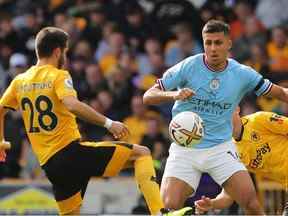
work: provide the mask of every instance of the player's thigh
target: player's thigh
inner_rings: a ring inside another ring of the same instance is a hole
[[[236,202],[242,206],[244,206],[249,201],[254,200],[252,199],[257,199],[256,192],[253,182],[248,172],[243,170],[235,173],[228,179],[222,185],[225,190]]]
[[[236,153],[236,150],[234,144],[230,142],[226,142],[212,148],[207,152],[208,156],[206,162],[205,160],[204,168],[207,173],[214,179],[214,181],[221,185],[227,180],[235,173],[239,171],[245,171],[247,170],[243,163],[240,161]]]
[[[103,142],[82,142],[80,143],[83,162],[88,170],[90,170],[91,176],[100,176],[107,177],[116,176],[125,165],[131,156],[134,148],[132,144],[124,143],[126,142],[110,141],[105,141]]]
[[[165,206],[171,208],[171,207],[178,208],[182,206],[187,198],[195,192],[198,186],[201,176],[201,172],[193,166],[193,163],[189,159],[188,155],[184,155],[180,152],[176,151],[170,151],[170,154],[168,158],[166,163],[161,185],[161,196],[164,202]]]
[[[79,142],[73,142],[58,152],[49,159],[42,167],[47,177],[52,184],[54,196],[57,202],[60,214],[68,214],[75,211],[80,208],[88,182],[90,177],[87,173],[85,169],[80,169],[79,164],[79,160],[80,161],[78,152],[79,150]]]

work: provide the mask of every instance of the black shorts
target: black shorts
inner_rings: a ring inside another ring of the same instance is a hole
[[[74,141],[51,157],[42,167],[45,172],[47,177],[52,184],[55,198],[58,204],[59,210],[61,214],[69,213],[81,205],[89,180],[91,176],[106,177],[117,175],[129,158],[133,148],[133,145],[122,142],[84,142]]]

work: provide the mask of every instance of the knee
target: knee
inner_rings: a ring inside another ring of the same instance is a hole
[[[148,147],[145,146],[137,145],[136,150],[136,155],[141,156],[147,156],[151,155],[151,152]]]
[[[181,191],[180,189],[178,190],[177,191],[170,188],[162,184],[161,187],[161,197],[165,208],[175,210],[182,208],[186,199],[183,196],[180,192]]]
[[[176,210],[182,208],[184,204],[180,198],[180,197],[173,195],[175,196],[165,196],[163,199],[164,207],[168,209]]]

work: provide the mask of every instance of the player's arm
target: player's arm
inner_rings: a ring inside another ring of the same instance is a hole
[[[6,151],[6,149],[10,149],[11,146],[9,142],[7,141],[5,141],[4,136],[4,124],[5,114],[7,113],[7,109],[0,105],[0,162],[1,162],[5,161],[6,155],[5,149]]]
[[[273,84],[271,90],[265,95],[270,96],[276,98],[287,103],[288,103],[288,89],[286,88],[284,88],[275,84]]]
[[[106,127],[113,135],[117,139],[121,138],[125,136],[129,133],[127,127],[123,124],[122,123],[117,121],[113,121],[95,110],[86,104],[78,100],[77,97],[73,96],[65,96],[67,97],[63,97],[62,101],[65,106],[67,109],[78,117],[84,120],[93,124],[95,124]]]
[[[177,91],[163,91],[160,86],[159,84],[155,84],[155,85],[146,91],[143,97],[143,100],[144,104],[150,105],[154,105],[166,102],[169,102],[177,100],[184,100],[194,95],[195,94],[194,91],[188,88],[184,88]]]
[[[226,193],[224,189],[222,189],[221,193],[217,195],[217,197],[213,199],[207,198],[209,197],[202,196],[200,200],[195,201],[196,213],[198,214],[202,214],[210,210],[217,209],[222,209],[227,208],[232,205],[233,201],[233,199]]]
[[[11,146],[10,142],[6,141],[5,142],[4,131],[4,122],[5,116],[7,112],[7,109],[11,109],[14,110],[18,109],[18,103],[16,97],[15,88],[16,90],[16,79],[14,79],[5,91],[0,100],[0,161],[5,161],[6,154],[5,151],[6,150],[11,148]]]

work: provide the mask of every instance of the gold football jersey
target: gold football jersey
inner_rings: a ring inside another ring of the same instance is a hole
[[[73,87],[72,79],[67,71],[58,69],[50,65],[45,65],[43,66],[33,66],[24,73],[17,76],[11,83],[3,95],[0,101],[0,105],[13,109],[19,109],[21,110],[27,134],[32,145],[33,150],[37,156],[41,165],[45,164],[49,158],[72,141],[80,138],[80,135],[74,114],[68,111],[68,110],[61,101],[65,96],[77,96],[77,94]]]
[[[288,171],[287,167],[288,157],[288,118],[276,114],[271,112],[258,112],[247,116],[242,117],[243,128],[242,135],[239,140],[236,141],[236,145],[239,153],[239,157],[246,166],[248,170],[255,173],[286,185],[288,180],[287,177]]]

